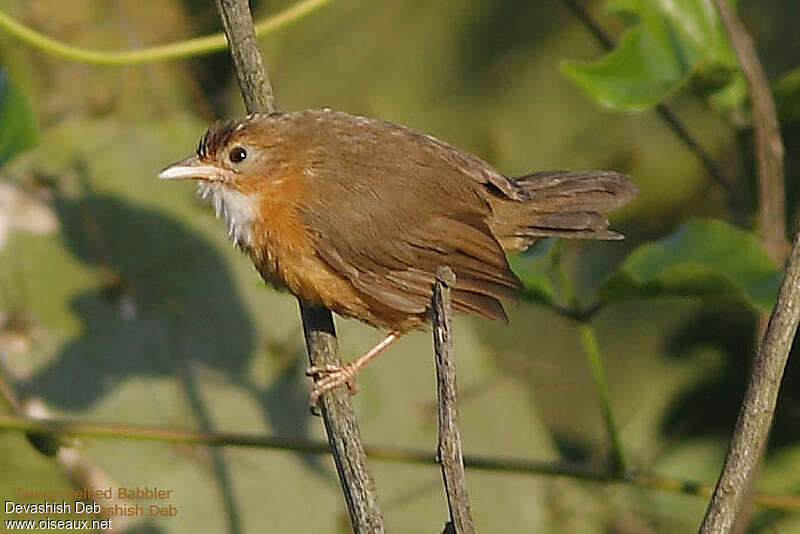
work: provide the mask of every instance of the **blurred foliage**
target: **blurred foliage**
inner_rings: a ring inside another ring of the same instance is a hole
[[[590,63],[565,62],[564,69],[569,76],[599,103],[619,110],[638,110],[654,106],[681,87],[688,87],[698,93],[712,96],[717,103],[729,108],[739,107],[744,101],[744,81],[739,71],[736,59],[711,0],[611,0],[605,7],[623,19],[631,26],[622,36],[617,47],[607,55]]]
[[[776,83],[774,87],[774,95],[776,106],[780,120],[785,123],[795,123],[800,122],[800,67],[783,75]]]
[[[524,284],[527,299],[547,305],[555,304],[557,298],[555,285],[553,281],[556,276],[552,259],[552,253],[555,247],[556,239],[545,239],[536,243],[523,253],[513,255],[508,259],[513,270]]]
[[[5,69],[0,68],[0,166],[18,153],[34,146],[38,139],[38,128],[32,108],[26,96],[22,93],[14,82],[9,79]]]
[[[731,226],[723,191],[708,181],[693,156],[653,114],[613,114],[596,108],[558,70],[563,58],[595,58],[600,53],[583,28],[557,2],[341,1],[263,41],[262,49],[282,109],[328,106],[409,124],[482,156],[511,176],[539,168],[613,168],[629,172],[642,190],[635,202],[614,214],[614,226],[627,234],[625,243],[563,243],[558,251],[582,302],[595,294],[608,304],[592,318],[604,357],[622,442],[636,468],[712,482],[720,464],[754,348],[756,314],[773,300],[778,274],[751,233]],[[60,223],[46,234],[14,229],[0,247],[0,351],[5,362],[53,414],[114,421],[322,438],[321,424],[308,415],[302,338],[295,300],[259,286],[248,261],[232,251],[222,226],[188,188],[155,180],[158,169],[191,151],[208,121],[242,112],[227,53],[165,65],[110,69],[63,62],[0,36],[0,62],[5,66],[0,131],[3,182],[39,203],[24,216],[48,210]],[[577,339],[576,323],[547,307],[568,302],[553,266],[553,240],[511,259],[534,301],[510,309],[510,327],[462,317],[456,323],[463,442],[467,452],[604,463],[609,456],[600,409]],[[120,485],[154,485],[174,489],[180,516],[142,521],[131,532],[344,532],[348,523],[330,460],[273,452],[88,439],[80,449]],[[597,100],[620,109],[645,108],[668,99],[693,133],[749,192],[753,179],[745,124],[734,124],[688,94],[710,95],[718,110],[746,112],[740,74],[708,1],[615,0],[598,17],[612,29],[626,22],[617,49],[593,63],[570,63],[566,70]],[[694,497],[566,480],[468,473],[474,513],[479,529],[492,532],[671,533],[695,529],[706,503]],[[150,45],[218,30],[216,14],[206,1],[62,0],[40,3],[7,0],[0,8],[51,36],[90,48],[119,49]],[[411,334],[360,377],[361,392],[354,398],[365,441],[434,448],[434,389],[429,334]],[[389,528],[393,532],[429,531],[443,525],[446,512],[437,469],[372,463]],[[772,446],[759,489],[793,494],[800,487],[799,374],[793,362],[787,372]],[[741,1],[742,14],[772,51],[764,56],[768,72],[797,66],[793,31],[800,23],[795,3],[784,0],[777,7]],[[18,486],[55,490],[70,485],[64,474],[17,435],[1,435],[0,457],[4,499]],[[788,206],[796,211],[799,133],[786,121],[798,104],[793,76],[775,84],[787,141]],[[361,325],[339,320],[343,355],[358,354],[379,334]],[[798,516],[756,511],[752,532],[798,529]],[[253,3],[259,17],[291,3],[277,0]],[[780,26],[759,27],[781,9]],[[31,148],[37,121],[41,126],[41,144]],[[0,200],[0,220],[10,212]]]

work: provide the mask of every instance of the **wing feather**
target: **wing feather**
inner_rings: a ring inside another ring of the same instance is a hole
[[[445,222],[438,215],[400,235],[375,242],[358,253],[359,249],[346,241],[326,239],[324,234],[317,233],[316,249],[321,257],[335,270],[348,278],[355,288],[392,309],[412,314],[423,314],[429,309],[436,268],[448,265],[456,274],[456,285],[452,294],[454,307],[460,311],[477,313],[493,319],[507,320],[499,300],[513,300],[521,284],[508,266],[502,249],[492,236],[480,237],[481,231],[455,218]],[[464,233],[456,234],[441,231],[454,228]],[[385,250],[396,250],[395,255],[385,254]]]

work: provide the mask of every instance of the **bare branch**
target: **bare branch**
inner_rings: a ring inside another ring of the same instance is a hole
[[[225,34],[229,44],[240,89],[248,113],[261,112],[267,113],[274,112],[277,108],[271,84],[263,64],[248,2],[240,0],[215,0]]]
[[[383,519],[378,502],[373,480],[367,466],[367,457],[362,444],[359,430],[347,388],[335,388],[320,397],[320,406],[328,438],[333,454],[337,470],[348,507],[354,532],[360,534],[384,532]],[[341,365],[341,360],[338,355],[338,346],[331,312],[323,308],[313,308],[300,304],[310,362],[312,366]]]
[[[724,466],[700,529],[700,534],[726,534],[731,532],[738,512],[746,496],[750,482],[756,470],[766,443],[773,417],[780,385],[784,370],[800,318],[800,231],[796,234],[789,262],[782,285],[754,363]]]
[[[338,388],[323,395],[320,408],[355,534],[384,532],[383,519],[378,503],[373,481],[367,467],[366,458],[353,408],[347,391]],[[271,86],[258,48],[249,7],[247,0],[215,0],[231,50],[239,84],[248,112],[273,112],[276,108]],[[341,365],[332,314],[329,310],[322,308],[311,308],[300,302],[301,313],[309,359],[312,366]]]
[[[759,228],[769,253],[776,261],[781,262],[785,259],[787,250],[785,218],[784,175],[783,159],[784,150],[774,104],[767,79],[757,55],[752,41],[726,0],[713,0],[725,26],[741,67],[749,86],[756,148],[760,196]]]
[[[444,531],[456,534],[474,534],[474,529],[471,514],[463,461],[460,435],[457,425],[457,390],[455,366],[453,359],[453,341],[451,320],[452,316],[450,288],[455,285],[455,275],[449,267],[440,267],[437,271],[433,290],[432,311],[433,339],[436,365],[438,408],[438,448],[437,457],[440,463],[450,512],[450,521]]]

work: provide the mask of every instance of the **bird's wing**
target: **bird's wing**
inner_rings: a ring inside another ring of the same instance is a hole
[[[501,247],[481,220],[464,214],[441,215],[410,210],[403,224],[393,218],[396,213],[385,213],[379,210],[356,213],[352,206],[342,206],[333,213],[307,215],[304,219],[309,228],[318,255],[337,272],[348,279],[356,289],[396,311],[411,314],[423,314],[430,305],[435,272],[441,266],[449,266],[456,273],[456,284],[452,292],[453,305],[457,310],[476,313],[495,319],[506,320],[506,315],[499,300],[512,300],[521,283],[509,268]],[[346,231],[355,227],[362,232]]]

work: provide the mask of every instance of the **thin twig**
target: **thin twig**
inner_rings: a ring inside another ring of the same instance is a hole
[[[354,532],[360,534],[384,532],[383,518],[378,503],[374,483],[367,467],[366,456],[352,405],[347,391],[342,388],[337,388],[321,396],[321,411]],[[276,107],[271,85],[262,61],[247,0],[215,0],[231,50],[239,84],[248,112],[274,112]],[[312,366],[341,365],[332,314],[326,308],[312,308],[300,301],[300,307],[309,359]]]
[[[787,248],[785,217],[784,172],[783,160],[784,150],[775,107],[768,81],[751,39],[738,18],[725,0],[713,0],[716,6],[729,37],[749,87],[758,171],[760,204],[759,229],[768,252],[777,262],[782,263],[786,256]]]
[[[97,423],[55,419],[35,419],[0,413],[0,430],[25,432],[54,433],[63,438],[126,439],[184,445],[228,446],[283,451],[306,454],[331,454],[331,448],[327,441],[228,432],[208,432],[139,425]],[[624,484],[643,488],[701,497],[711,496],[713,489],[710,485],[695,481],[645,473],[632,472],[622,475],[601,466],[561,461],[546,461],[467,454],[464,458],[465,469],[506,474],[561,477],[606,484]],[[428,450],[393,446],[367,445],[365,449],[369,457],[376,460],[405,464],[439,466],[435,453]],[[800,496],[763,493],[757,493],[753,502],[766,508],[789,511],[800,510]]]
[[[558,307],[553,307],[559,314],[563,310],[573,310],[572,317],[578,324],[581,345],[591,372],[592,380],[602,409],[604,422],[612,453],[613,467],[620,475],[624,474],[629,468],[623,444],[620,438],[611,403],[610,391],[601,354],[594,329],[591,323],[592,316],[599,309],[596,305],[586,308],[580,303],[571,281],[561,260],[561,249],[557,244],[552,256],[552,260],[555,267],[560,289],[564,298],[568,304],[568,308]]]
[[[773,417],[780,385],[789,353],[800,319],[800,230],[795,237],[788,265],[782,285],[754,363],[731,442],[720,477],[699,530],[700,534],[729,534],[733,526],[765,447]]]
[[[589,365],[594,384],[601,406],[604,420],[611,447],[613,466],[621,474],[628,470],[628,465],[611,404],[611,397],[602,357],[594,328],[589,321],[584,321],[579,325],[579,329],[581,345]]]
[[[67,44],[53,39],[22,24],[0,10],[0,28],[28,45],[41,51],[70,61],[107,66],[127,66],[192,57],[225,49],[227,44],[224,34],[220,33],[147,48],[119,51],[102,51],[83,48]],[[262,37],[298,20],[333,0],[306,0],[294,4],[282,11],[258,22],[255,27],[257,36]]]
[[[436,366],[438,409],[438,448],[437,457],[440,463],[450,514],[450,523],[445,528],[446,532],[451,531],[455,534],[474,534],[474,529],[471,514],[463,462],[460,434],[457,425],[457,388],[455,366],[453,356],[452,314],[450,292],[456,281],[454,272],[449,267],[441,267],[437,270],[433,288],[432,311],[433,340]]]
[[[730,199],[732,210],[737,213],[747,207],[746,201],[741,191],[737,185],[716,163],[710,155],[691,134],[686,127],[666,104],[658,104],[655,109],[657,113],[687,147],[700,161],[712,178],[726,190]],[[579,0],[562,0],[562,2],[587,28],[604,49],[610,50],[616,45],[611,37],[592,16]]]

